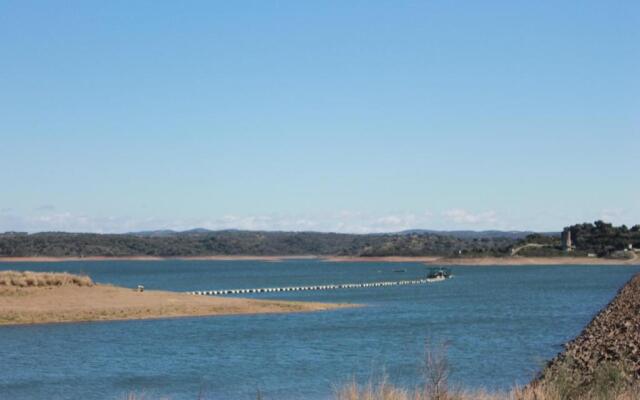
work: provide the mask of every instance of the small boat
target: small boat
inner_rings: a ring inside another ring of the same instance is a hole
[[[403,273],[407,271],[406,269],[394,269],[393,272],[398,273]]]
[[[453,277],[450,270],[445,268],[434,268],[430,270],[426,280],[430,283],[443,281],[447,279],[449,279]]]

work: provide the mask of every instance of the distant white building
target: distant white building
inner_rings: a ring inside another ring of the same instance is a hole
[[[573,244],[573,242],[570,228],[565,228],[562,233],[561,235],[561,239],[563,247],[564,252],[569,252],[573,251],[575,247]]]

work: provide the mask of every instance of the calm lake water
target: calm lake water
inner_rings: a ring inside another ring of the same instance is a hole
[[[266,399],[331,399],[333,387],[353,378],[363,383],[384,371],[392,382],[409,387],[419,384],[426,339],[435,342],[447,341],[453,381],[468,388],[504,389],[514,384],[525,384],[545,361],[561,350],[562,344],[578,334],[598,310],[602,308],[640,267],[590,266],[453,267],[455,279],[430,285],[251,295],[255,298],[286,299],[361,303],[367,307],[317,313],[253,316],[242,316],[0,327],[0,399],[119,399],[134,391],[145,398],[196,399],[201,391],[210,399],[255,399],[258,389]],[[290,260],[282,262],[232,261],[137,261],[0,264],[0,269],[84,272],[98,282],[176,291],[413,279],[424,276],[426,268],[419,264],[365,263],[327,263],[316,260]],[[402,267],[404,273],[392,272]]]

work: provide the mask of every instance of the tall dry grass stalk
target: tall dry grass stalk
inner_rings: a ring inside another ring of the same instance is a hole
[[[334,392],[336,400],[640,400],[640,383],[627,379],[630,375],[623,364],[602,364],[596,372],[596,379],[586,384],[577,379],[575,371],[568,369],[555,372],[553,379],[533,383],[525,387],[516,387],[505,393],[491,393],[484,391],[470,391],[452,390],[448,382],[450,371],[447,355],[447,343],[441,344],[435,347],[427,342],[425,353],[423,376],[423,386],[412,390],[399,388],[390,383],[386,374],[377,382],[370,381],[364,385],[359,385],[354,379]]]
[[[449,393],[449,379],[451,371],[447,355],[449,342],[443,342],[434,346],[428,339],[425,343],[425,351],[423,365],[424,386],[423,391],[423,396],[428,396],[429,399],[438,400],[446,400]]]
[[[75,286],[93,286],[94,284],[90,277],[77,275],[66,273],[43,273],[28,271],[0,271],[0,286],[11,287],[41,287],[64,286],[72,285]]]

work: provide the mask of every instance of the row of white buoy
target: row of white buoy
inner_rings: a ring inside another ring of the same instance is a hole
[[[250,294],[261,293],[281,292],[302,291],[327,290],[363,288],[393,286],[423,284],[431,282],[427,279],[420,279],[416,280],[391,281],[383,282],[357,283],[336,284],[305,286],[265,288],[241,289],[212,290],[200,291],[187,292],[193,295],[214,295]]]

